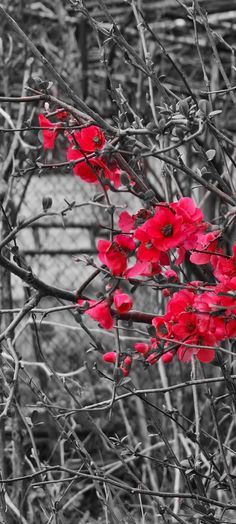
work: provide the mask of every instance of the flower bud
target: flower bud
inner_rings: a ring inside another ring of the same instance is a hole
[[[132,363],[132,357],[130,356],[125,357],[125,358],[120,366],[120,369],[123,375],[123,377],[127,377],[129,374]]]
[[[103,355],[103,361],[109,363],[115,363],[116,361],[116,352],[110,351],[112,352],[108,352]]]
[[[50,208],[51,208],[53,201],[51,197],[49,196],[47,196],[42,198],[42,203],[43,209],[45,212]]]
[[[149,344],[145,343],[138,343],[134,344],[134,350],[143,355],[145,355],[150,351],[150,347]]]
[[[173,359],[174,355],[172,351],[167,351],[167,352],[163,354],[161,358],[163,363],[166,363],[164,364],[171,362]]]
[[[158,354],[155,352],[153,353],[146,358],[146,362],[150,365],[154,365],[158,360],[159,358]]]

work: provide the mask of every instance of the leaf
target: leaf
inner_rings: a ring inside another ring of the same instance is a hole
[[[201,111],[204,116],[208,116],[211,110],[211,106],[208,100],[204,99],[201,99],[199,102],[198,107],[199,105],[199,110]]]
[[[178,106],[180,113],[184,115],[186,117],[188,117],[189,111],[189,105],[187,99],[183,99],[178,102]]]
[[[211,118],[212,118],[222,113],[222,110],[213,110],[215,111],[211,111],[208,116]]]
[[[40,411],[36,410],[34,410],[31,415],[31,421],[33,425],[37,425],[42,424],[45,422],[45,413],[41,413]]]

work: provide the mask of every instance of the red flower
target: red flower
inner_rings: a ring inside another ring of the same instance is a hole
[[[174,337],[180,339],[184,340],[191,335],[195,334],[197,331],[198,326],[197,323],[197,316],[193,313],[181,312],[178,316],[177,322],[172,326],[172,331],[174,335]]]
[[[113,275],[120,275],[126,270],[127,266],[127,258],[132,251],[133,251],[135,247],[135,243],[131,238],[124,235],[117,235],[112,242],[105,240],[99,240],[98,243],[99,259],[109,268]]]
[[[130,215],[127,211],[122,211],[119,216],[118,225],[122,232],[127,233],[128,233],[134,228],[135,220],[134,215]]]
[[[233,253],[232,257],[227,258],[226,256],[222,256],[216,254],[211,256],[211,263],[214,269],[214,276],[219,280],[226,283],[229,279],[236,277],[236,244],[232,247]],[[224,255],[223,251],[221,249],[220,253]]]
[[[103,155],[98,157],[96,156],[89,158],[87,156],[100,150],[103,148],[106,142],[104,134],[97,126],[92,125],[72,134],[68,134],[68,138],[70,145],[67,150],[67,161],[79,161],[73,168],[75,175],[80,177],[83,180],[89,183],[97,184],[100,181],[98,177],[103,175],[104,177],[112,182],[115,188],[117,188],[121,186],[120,177],[121,172],[117,164],[113,161],[108,164]]]
[[[186,289],[185,289],[175,293],[168,303],[166,311],[170,314],[170,318],[171,318],[178,321],[178,317],[180,313],[187,312],[191,312],[192,310],[195,298],[195,293],[192,292]]]
[[[62,110],[58,111],[55,115],[57,118],[58,119],[63,121],[67,119],[68,117],[68,112],[64,110]]]
[[[122,293],[121,290],[116,290],[114,294],[114,304],[115,308],[118,313],[124,313],[129,312],[133,305],[133,302],[131,298],[128,294]]]
[[[105,143],[105,137],[102,131],[96,126],[93,125],[72,134],[68,134],[68,138],[70,145],[67,150],[67,161],[74,161],[81,160],[73,168],[74,173],[83,180],[90,183],[98,183],[98,179],[97,175],[101,175],[101,172],[106,170],[106,165],[101,158],[93,157],[95,158],[86,159],[86,155],[93,153],[103,147]]]
[[[151,212],[147,210],[142,208],[136,214],[132,215],[131,215],[126,211],[121,212],[119,216],[118,226],[122,231],[123,232],[127,233],[139,226],[143,223],[149,218],[150,218]]]
[[[171,204],[171,206],[177,213],[183,217],[183,221],[190,224],[195,223],[195,225],[203,221],[204,217],[203,213],[200,208],[196,207],[195,203],[192,198],[187,197],[183,197],[178,200],[178,201]]]
[[[151,218],[136,230],[134,235],[136,239],[146,243],[151,242],[158,250],[165,251],[172,248],[177,247],[184,239],[184,234],[182,228],[183,219],[179,216],[173,211],[166,207],[159,207],[156,212],[153,218]]]
[[[73,137],[74,136],[78,144],[83,151],[89,153],[93,152],[97,149],[102,149],[104,146],[106,141],[105,138],[104,134],[100,129],[100,128],[94,125],[90,126],[82,129],[81,131],[74,133]]]
[[[192,199],[187,197],[183,197],[178,201],[170,204],[170,208],[174,209],[178,216],[182,216],[183,223],[182,228],[185,233],[183,241],[183,247],[187,250],[194,248],[200,234],[205,230],[207,226],[205,222],[203,222],[204,217],[201,209],[197,207]]]
[[[120,366],[119,370],[120,369],[124,377],[127,377],[129,375],[132,363],[132,357],[130,356],[126,356],[123,361],[124,362],[121,362]]]
[[[100,175],[102,170],[105,171],[106,167],[101,158],[91,158],[86,161],[86,155],[84,154],[78,149],[72,145],[67,149],[67,161],[81,161],[74,165],[73,170],[74,174],[79,177],[83,180],[89,183],[96,184],[99,182],[97,175]]]
[[[96,303],[96,301],[94,300],[89,300],[88,302],[89,306],[84,312],[85,314],[89,316],[94,320],[95,320],[104,328],[108,330],[110,330],[113,326],[113,320],[108,302],[105,298],[103,301]],[[85,301],[80,299],[76,302],[83,307],[86,303],[87,301]]]
[[[126,270],[124,274],[125,278],[130,279],[128,278],[133,278],[137,276],[144,276],[151,277],[151,276],[159,274],[161,272],[161,268],[159,264],[156,262],[145,262],[137,261],[134,265]]]
[[[49,129],[42,129],[43,141],[43,146],[45,150],[48,149],[53,149],[54,147],[55,141],[60,129],[61,129],[61,125],[58,123],[51,123],[43,114],[39,114],[39,123],[40,127],[51,128]]]
[[[156,331],[156,336],[159,338],[170,338],[172,330],[171,331],[171,326],[168,320],[169,320],[167,316],[156,316],[152,321],[152,325],[155,327]]]
[[[190,261],[195,264],[206,264],[211,261],[212,253],[215,253],[217,249],[217,241],[222,232],[218,231],[214,231],[198,237],[197,241],[195,244],[194,249],[190,257]]]
[[[146,243],[141,243],[141,244],[136,251],[136,255],[138,260],[145,262],[155,262],[159,261],[161,252],[153,246],[151,242],[150,241],[145,244]]]
[[[206,334],[204,335],[196,335],[190,338],[185,342],[190,345],[190,347],[185,346],[181,345],[177,351],[178,359],[184,362],[189,362],[193,354],[195,354],[198,360],[205,363],[210,362],[214,359],[215,355],[215,351],[214,347],[216,343],[214,336]],[[202,346],[212,346],[212,349],[202,348],[197,349],[199,345]],[[191,345],[192,343],[192,348]]]

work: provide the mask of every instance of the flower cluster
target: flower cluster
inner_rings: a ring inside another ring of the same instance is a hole
[[[126,211],[120,213],[118,224],[122,233],[114,237],[114,242],[98,241],[98,256],[114,276],[119,275],[126,279],[141,275],[152,276],[161,275],[169,285],[163,291],[163,295],[169,298],[164,316],[154,316],[152,324],[155,329],[155,336],[150,338],[150,343],[138,343],[134,345],[134,354],[138,352],[145,364],[153,365],[161,358],[164,363],[171,362],[175,354],[182,362],[189,362],[193,354],[200,362],[211,362],[215,356],[215,350],[225,339],[236,338],[236,244],[233,248],[233,256],[227,256],[219,245],[221,230],[211,230],[211,226],[204,219],[203,213],[190,198],[183,198],[170,204],[163,203],[152,210],[140,210],[136,215],[131,215]],[[201,282],[181,282],[176,272],[169,267],[174,264],[176,268],[184,261],[187,251],[191,263],[198,265],[208,264],[208,269],[215,281],[212,285]],[[129,268],[129,261],[135,259],[135,263]],[[180,286],[178,292],[170,283]]]
[[[236,338],[236,244],[230,257],[225,253],[220,244],[222,232],[214,228],[204,219],[204,215],[191,198],[184,197],[175,202],[152,204],[132,215],[127,211],[123,211],[119,214],[118,225],[119,230],[112,240],[100,239],[97,245],[99,261],[107,268],[108,274],[114,278],[115,287],[119,278],[128,280],[137,277],[146,277],[160,284],[164,297],[168,298],[165,314],[152,317],[152,334],[150,341],[135,344],[128,352],[117,356],[115,351],[105,353],[103,361],[115,364],[124,377],[129,374],[133,359],[142,359],[146,366],[155,364],[159,359],[166,363],[171,362],[174,356],[184,362],[190,361],[193,354],[200,362],[210,362],[214,359],[216,348],[227,339]],[[42,114],[39,115],[45,149],[53,149],[58,135],[63,131],[67,141],[66,159],[72,163],[73,172],[84,181],[94,184],[101,183],[104,188],[109,187],[119,188],[121,184],[121,172],[115,161],[108,160],[108,156],[105,152],[107,141],[103,131],[95,125],[86,125],[78,131],[72,131],[68,125],[65,129],[64,121],[69,122],[67,111],[59,111],[54,114],[59,121],[53,123]],[[130,296],[116,288],[100,300],[78,300],[80,311],[99,323],[102,328],[109,330],[113,328],[115,315],[122,319],[132,308],[133,302]],[[181,267],[187,256],[189,264],[206,265],[211,275],[211,285],[201,281],[186,282],[182,277],[183,273]]]
[[[91,300],[84,300],[80,299],[77,301],[78,305],[82,308],[82,312],[89,316],[94,320],[98,322],[104,328],[108,330],[112,329],[114,322],[114,317],[116,313],[123,314],[121,313],[126,313],[132,309],[133,303],[132,298],[128,294],[124,293],[118,288],[111,297],[103,299],[99,301]],[[114,311],[112,311],[111,305],[115,306],[114,307]]]
[[[206,253],[209,246],[212,254],[220,232],[206,233],[208,225],[204,220],[203,214],[191,198],[183,197],[177,202],[168,204],[163,202],[155,206],[151,211],[142,209],[135,215],[130,215],[126,210],[120,213],[118,225],[122,233],[115,236],[113,242],[98,240],[98,255],[100,259],[109,269],[113,275],[118,275],[128,278],[139,276],[154,276],[162,272],[163,266],[169,266],[171,262],[170,255],[174,252],[174,262],[177,266],[184,261],[186,252],[192,249],[203,251],[205,256],[210,257]],[[135,263],[129,266],[130,259]]]
[[[114,160],[108,160],[108,155],[105,155],[105,147],[107,143],[105,136],[99,127],[92,125],[88,125],[77,132],[63,127],[63,121],[70,119],[66,111],[58,111],[55,116],[62,122],[53,123],[41,113],[39,116],[39,124],[42,129],[43,145],[45,150],[54,148],[56,139],[60,132],[64,133],[68,143],[66,150],[66,155],[68,162],[71,162],[74,174],[82,179],[82,180],[91,184],[98,184],[99,180],[107,188],[110,184],[116,189],[121,186],[121,182],[120,178],[121,172],[117,164]]]

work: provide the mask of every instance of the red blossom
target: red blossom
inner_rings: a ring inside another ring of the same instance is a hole
[[[133,278],[137,276],[142,276],[151,277],[151,276],[159,274],[161,272],[161,268],[159,264],[156,262],[145,262],[137,261],[134,265],[126,270],[124,274],[124,277],[128,279]]]
[[[127,233],[128,233],[134,228],[135,220],[134,215],[130,215],[127,211],[122,211],[119,216],[118,225],[122,232]]]
[[[215,355],[215,351],[214,347],[216,343],[214,336],[206,334],[204,335],[196,335],[189,338],[186,342],[189,346],[180,345],[180,346],[177,352],[178,359],[184,362],[190,362],[192,355],[196,355],[196,358],[200,361],[205,363],[210,362],[214,359]],[[198,348],[198,346],[212,346],[212,349],[204,348]]]
[[[133,302],[131,298],[128,294],[124,293],[122,293],[122,291],[117,289],[114,294],[114,304],[115,308],[118,313],[124,313],[129,312],[133,305]]]
[[[172,326],[172,330],[174,337],[179,339],[180,340],[184,340],[191,335],[195,334],[198,330],[198,326],[197,317],[194,313],[190,313],[185,312],[178,314],[178,318],[174,325]]]
[[[102,149],[106,143],[105,134],[96,126],[92,125],[84,128],[80,131],[67,135],[70,144],[67,150],[67,161],[79,161],[73,167],[74,174],[83,180],[89,183],[96,184],[99,182],[99,177],[102,176],[112,182],[115,188],[119,188],[121,184],[120,177],[121,171],[115,161],[108,163],[103,155],[98,156],[94,155],[92,158],[87,158],[91,153],[95,153]]]
[[[39,123],[40,127],[45,128],[51,128],[49,129],[42,129],[43,142],[43,146],[45,150],[48,149],[53,149],[55,144],[55,141],[60,129],[61,129],[61,125],[58,123],[51,123],[43,114],[39,114]]]
[[[181,216],[179,216],[168,208],[159,207],[156,212],[153,218],[149,219],[145,224],[145,230],[152,241],[156,248],[162,251],[166,251],[169,249],[177,247],[184,239],[184,233],[182,227],[183,220]]]
[[[57,119],[64,121],[68,118],[68,112],[64,110],[59,110],[61,111],[58,111],[55,115]]]
[[[158,262],[160,258],[160,250],[156,249],[156,247],[154,247],[150,241],[146,243],[141,243],[141,244],[136,251],[136,255],[138,260],[145,262]]]
[[[200,235],[197,240],[194,247],[193,251],[190,257],[190,261],[195,264],[206,264],[211,261],[212,253],[215,253],[217,250],[217,243],[218,239],[221,234],[221,231],[213,231],[215,232],[210,232],[204,235]]]
[[[188,250],[194,248],[200,234],[201,234],[206,230],[207,224],[203,220],[204,216],[200,208],[198,208],[192,199],[188,197],[183,197],[178,201],[170,204],[170,208],[174,209],[178,216],[181,216],[183,221],[182,225],[182,229],[185,233],[183,240],[183,249]]]
[[[81,161],[73,166],[73,171],[75,175],[79,177],[83,180],[89,183],[96,184],[99,182],[97,175],[100,175],[102,170],[107,169],[101,158],[91,158],[87,160],[85,155],[78,149],[72,145],[67,148],[67,161]]]
[[[81,129],[81,131],[74,133],[74,135],[78,144],[83,151],[89,153],[93,152],[97,149],[102,149],[104,146],[106,141],[105,138],[104,134],[100,129],[100,128],[94,125],[91,125],[91,126]]]
[[[156,316],[152,321],[152,325],[155,327],[156,331],[156,336],[159,338],[170,338],[172,331],[171,325],[167,316],[166,315],[164,316]]]
[[[113,275],[120,275],[126,270],[127,266],[127,259],[129,255],[135,248],[135,244],[132,238],[121,234],[115,236],[113,242],[105,240],[99,240],[97,245],[98,249],[98,255],[100,260],[109,268]]]
[[[127,233],[134,229],[146,221],[151,216],[151,212],[145,209],[141,209],[135,214],[131,215],[126,211],[121,212],[119,216],[118,226],[123,232]]]
[[[108,303],[107,299],[105,299],[97,303],[95,300],[89,300],[88,303],[88,309],[85,310],[84,313],[89,316],[94,320],[98,322],[104,328],[108,330],[112,329],[113,325],[113,319],[110,311],[110,307]],[[87,301],[85,301],[80,299],[76,302],[81,306],[85,306]]]
[[[127,355],[121,363],[119,368],[121,371],[124,377],[127,377],[129,375],[132,363],[132,357]]]
[[[165,272],[165,276],[170,282],[175,283],[179,282],[179,278],[177,274],[174,270],[170,269]]]
[[[180,313],[193,311],[192,310],[195,298],[195,293],[186,289],[184,289],[175,293],[167,305],[166,312],[170,314],[170,317],[174,320],[178,320],[178,317]]]
[[[176,202],[170,204],[170,205],[177,213],[183,217],[183,221],[190,224],[195,223],[195,224],[200,223],[203,221],[204,217],[203,213],[200,208],[198,208],[192,198],[186,197],[182,197]]]
[[[216,254],[211,256],[211,263],[213,267],[214,275],[220,282],[225,282],[226,284],[228,280],[233,278],[236,277],[236,244],[232,247],[233,252],[232,256],[228,258],[221,249],[219,255]]]

